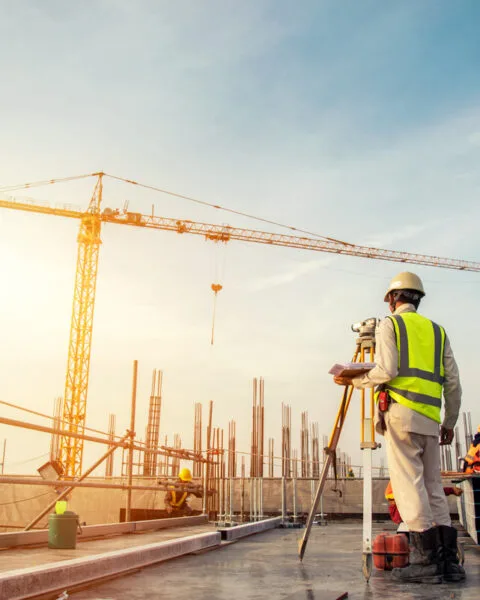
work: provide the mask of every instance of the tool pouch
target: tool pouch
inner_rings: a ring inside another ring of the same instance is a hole
[[[378,404],[378,415],[381,429],[384,433],[387,428],[385,418],[385,414],[388,410],[391,402],[388,391],[382,386],[380,386],[377,398]]]
[[[387,390],[381,390],[378,395],[378,408],[380,412],[384,413],[388,411],[390,403],[390,398]]]

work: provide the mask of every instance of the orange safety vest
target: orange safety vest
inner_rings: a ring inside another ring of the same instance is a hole
[[[394,496],[392,487],[391,482],[390,480],[385,490],[385,498],[388,500],[394,500]]]
[[[480,473],[480,443],[476,445],[472,443],[465,457],[465,462],[464,473]]]

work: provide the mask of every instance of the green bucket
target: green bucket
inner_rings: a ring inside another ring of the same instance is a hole
[[[55,549],[76,549],[77,529],[79,525],[79,519],[77,514],[71,511],[66,511],[62,514],[50,514],[48,522],[48,547]]]

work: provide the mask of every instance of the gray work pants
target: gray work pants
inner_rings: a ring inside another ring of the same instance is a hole
[[[410,531],[421,532],[430,528],[435,525],[451,526],[451,522],[447,499],[444,493],[441,477],[440,454],[438,436],[426,435],[403,431],[404,425],[401,419],[393,418],[389,410],[385,416],[387,429],[384,433],[390,477],[394,496],[400,515]]]

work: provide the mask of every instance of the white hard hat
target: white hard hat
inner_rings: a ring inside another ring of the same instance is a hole
[[[413,290],[419,292],[421,295],[421,297],[425,296],[425,293],[421,279],[415,274],[410,272],[401,272],[391,280],[389,287],[385,295],[384,300],[386,302],[388,302],[388,296],[390,292],[400,290]]]

